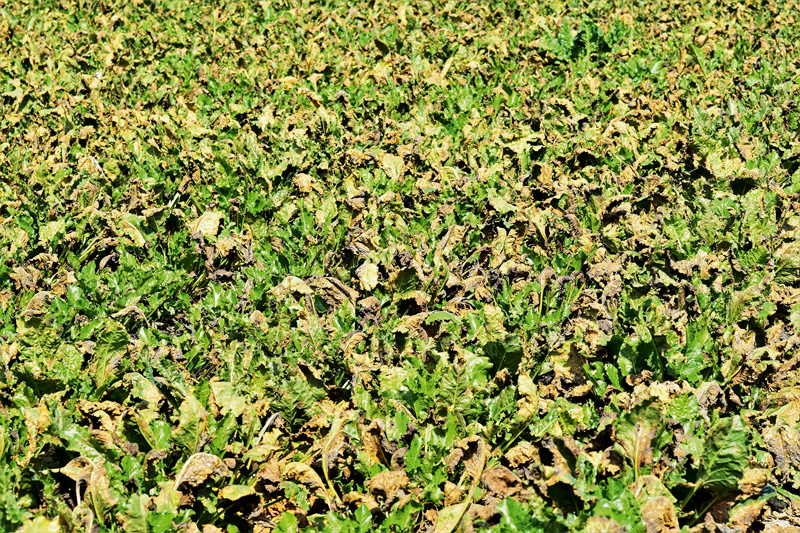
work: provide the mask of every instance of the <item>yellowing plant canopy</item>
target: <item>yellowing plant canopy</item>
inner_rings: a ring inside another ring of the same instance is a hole
[[[21,0],[0,5],[0,532],[378,532],[563,531],[607,532],[796,531],[800,526],[800,9],[795,2],[447,1],[347,1]]]

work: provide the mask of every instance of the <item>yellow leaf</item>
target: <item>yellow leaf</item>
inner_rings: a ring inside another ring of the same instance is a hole
[[[59,523],[59,519],[55,518],[51,520],[43,516],[39,516],[31,520],[26,521],[24,525],[19,529],[19,533],[60,533],[62,530]]]
[[[373,263],[363,263],[356,271],[362,290],[367,291],[373,290],[378,285],[378,267]]]
[[[225,215],[219,211],[207,211],[188,226],[191,233],[201,233],[204,237],[215,236],[219,230],[220,222]]]
[[[736,176],[745,173],[747,169],[743,162],[738,158],[727,158],[719,152],[712,152],[707,158],[707,165],[712,174],[717,177],[723,178],[727,178],[730,176]]]
[[[72,460],[62,468],[54,470],[68,477],[77,483],[80,482],[88,482],[93,466],[93,464],[90,459],[81,456]]]
[[[49,415],[49,411],[42,400],[36,408],[26,409],[23,410],[25,418],[25,426],[28,432],[27,436],[28,446],[25,455],[20,462],[20,466],[26,466],[35,455],[38,445],[38,437],[40,433],[50,426],[51,420]]]
[[[403,176],[404,172],[404,164],[403,159],[395,155],[385,154],[381,160],[381,166],[388,177],[392,180],[397,180]]]
[[[246,485],[228,485],[219,490],[219,497],[226,500],[235,501],[256,493],[255,492],[254,488]]]
[[[537,387],[527,373],[522,373],[518,379],[518,391],[521,397],[517,402],[519,415],[521,419],[526,420],[534,415],[538,413],[539,396]]]
[[[96,516],[102,520],[105,515],[118,504],[118,500],[112,496],[110,489],[110,481],[105,466],[105,460],[101,457],[96,460],[92,467],[87,490],[86,495],[87,502],[90,503],[95,512]]]
[[[304,295],[313,294],[313,290],[303,279],[293,276],[287,276],[281,283],[269,291],[269,293],[282,300],[292,293],[299,293]]]
[[[130,238],[135,246],[141,247],[146,244],[146,240],[142,233],[131,223],[125,219],[121,220],[122,233]]]
[[[147,402],[150,407],[157,407],[164,398],[156,386],[148,379],[137,372],[128,373],[123,376],[123,381],[129,388],[133,396]]]

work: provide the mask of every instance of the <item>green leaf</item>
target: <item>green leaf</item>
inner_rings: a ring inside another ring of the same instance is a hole
[[[425,323],[430,324],[437,321],[453,321],[460,322],[460,319],[455,315],[449,312],[445,311],[435,311],[428,314],[425,318]]]
[[[66,343],[62,343],[59,347],[56,353],[56,361],[53,368],[55,376],[63,382],[67,383],[79,377],[81,373],[81,368],[84,361],[83,354],[72,344]]]
[[[299,527],[297,519],[294,514],[289,512],[285,512],[281,517],[275,528],[273,530],[274,533],[299,533]]]
[[[710,344],[711,338],[707,328],[699,324],[695,323],[689,325],[687,329],[687,340],[685,354],[685,360],[682,364],[678,366],[678,372],[680,377],[692,383],[697,383],[701,378],[701,372],[705,367],[705,353],[708,345]]]
[[[124,506],[124,514],[122,514],[122,529],[127,532],[134,533],[148,533],[147,522],[147,517],[148,511],[147,507],[148,497],[133,493],[128,499]]]
[[[127,346],[129,342],[129,336],[124,326],[118,322],[108,319],[103,330],[99,335],[93,351],[94,359],[94,371],[93,375],[96,386],[102,390],[110,381],[115,369],[121,362],[126,351]]]
[[[199,451],[198,448],[206,432],[207,418],[207,412],[196,398],[192,394],[188,394],[180,406],[179,413],[179,424],[177,429],[172,433],[172,437],[175,442],[186,449],[190,455]]]
[[[748,433],[747,427],[739,414],[731,417],[718,420],[709,431],[704,440],[704,447],[697,474],[693,481],[693,489],[683,500],[684,508],[689,501],[699,488],[704,487],[714,491],[716,499],[723,497],[738,487],[738,482],[743,476],[749,455],[749,448],[747,440]]]
[[[710,488],[720,494],[725,494],[737,487],[739,481],[742,477],[749,453],[749,449],[747,441],[747,428],[739,414],[729,418],[721,419],[710,430],[705,440],[705,448],[700,471],[696,483]]]
[[[499,525],[491,530],[495,533],[520,533],[532,531],[561,531],[565,529],[558,527],[558,520],[544,501],[540,500],[533,500],[527,505],[511,498],[507,498],[496,505],[500,518]]]

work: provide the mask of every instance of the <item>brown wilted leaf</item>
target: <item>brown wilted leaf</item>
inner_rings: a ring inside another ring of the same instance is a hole
[[[318,474],[309,466],[303,463],[297,462],[292,462],[285,465],[281,471],[281,475],[284,480],[292,480],[304,485],[313,490],[324,492],[324,483]]]
[[[452,471],[458,463],[463,463],[464,467],[464,477],[472,480],[472,484],[477,484],[483,471],[485,465],[487,452],[487,447],[482,438],[477,435],[472,435],[456,443],[454,451],[447,460],[448,470]]]
[[[792,466],[796,467],[800,467],[800,432],[795,428],[782,423],[777,424],[779,425],[770,426],[762,430],[762,437],[767,448],[773,456],[776,465],[781,471],[781,476],[784,480],[789,477]]]
[[[9,274],[9,278],[15,281],[17,290],[35,290],[42,278],[41,273],[38,269],[28,265],[13,268],[13,273]]]
[[[724,393],[719,385],[714,382],[705,382],[696,388],[695,395],[702,409],[708,410],[714,406],[725,402]]]
[[[13,297],[13,293],[9,290],[2,290],[0,293],[0,308],[4,311],[6,310]]]
[[[357,507],[364,505],[371,511],[380,507],[377,502],[371,495],[358,493],[359,492],[351,492],[342,496],[342,502],[347,505],[353,505]]]
[[[571,343],[561,353],[555,354],[551,357],[556,378],[553,383],[567,398],[583,396],[591,390],[592,385],[586,380],[583,368],[586,359],[579,353],[577,345]]]
[[[642,520],[644,521],[647,533],[676,533],[680,531],[678,520],[673,502],[668,498],[664,496],[660,496],[649,500],[642,506]]]
[[[346,302],[354,307],[355,302],[358,297],[358,292],[352,289],[337,279],[332,277],[325,277],[313,280],[310,284],[312,288],[319,292],[323,299],[332,307],[337,307]]]
[[[763,529],[763,533],[800,533],[800,526],[798,526],[788,520],[780,518],[768,520]]]
[[[516,497],[524,499],[524,488],[521,481],[508,468],[501,466],[485,470],[481,478],[482,483],[490,493],[500,499],[504,499],[510,497]]]
[[[391,447],[385,432],[384,426],[382,420],[374,420],[371,424],[367,425],[359,424],[359,430],[364,452],[372,465],[379,463],[389,467],[391,455],[394,451]]]
[[[211,476],[228,476],[232,474],[226,464],[218,457],[212,454],[206,453],[196,453],[188,458],[175,480],[173,487],[176,491],[182,483],[186,483],[192,486],[197,486],[203,483]]]
[[[772,477],[769,469],[761,468],[745,470],[743,477],[739,482],[739,486],[744,496],[751,496],[759,493],[766,484],[769,483]]]
[[[532,461],[539,461],[539,456],[538,449],[533,445],[528,442],[521,442],[506,452],[505,457],[512,468],[516,468],[522,465],[530,463]]]
[[[22,315],[29,317],[42,315],[46,312],[54,296],[48,291],[39,291],[30,299]]]
[[[357,368],[364,370],[372,366],[372,354],[368,351],[361,353],[355,353],[355,349],[359,346],[360,343],[367,339],[367,335],[362,332],[354,332],[350,335],[347,335],[342,341],[342,350],[344,358],[348,360],[353,360],[356,364]]]
[[[366,482],[366,486],[375,497],[383,498],[386,502],[393,500],[399,491],[406,488],[409,483],[409,478],[404,470],[397,470],[395,471],[384,471],[376,475]]]
[[[746,501],[741,504],[734,507],[730,513],[729,523],[731,527],[738,528],[743,531],[751,531],[754,524],[762,522],[762,517],[768,502],[762,498],[752,501]]]
[[[463,501],[465,494],[465,489],[449,481],[446,480],[444,490],[444,506],[446,507],[460,503]]]

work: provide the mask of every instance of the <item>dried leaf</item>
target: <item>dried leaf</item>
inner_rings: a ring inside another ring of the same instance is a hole
[[[503,466],[500,466],[485,470],[481,478],[481,481],[488,491],[500,499],[517,496],[524,491],[521,480],[516,476],[507,468]]]
[[[641,509],[642,513],[642,520],[644,521],[647,533],[676,533],[680,531],[678,520],[673,502],[667,497],[662,496],[651,499],[644,504]]]
[[[773,426],[769,426],[762,430],[762,437],[767,448],[774,458],[775,463],[781,471],[784,479],[788,478],[792,466],[796,467],[800,466],[800,432],[794,427],[781,423]]]
[[[537,448],[533,445],[527,442],[521,442],[506,452],[505,457],[512,468],[516,468],[522,465],[530,463],[531,461],[538,460],[539,456]]]
[[[303,463],[297,462],[292,462],[285,465],[281,471],[282,480],[291,480],[304,485],[321,496],[327,501],[331,496],[327,493],[323,482],[319,475],[309,466]]]
[[[395,471],[384,471],[379,473],[366,482],[366,486],[374,496],[383,498],[386,502],[393,500],[399,491],[407,487],[409,483],[409,478],[404,470],[397,470]]]
[[[175,480],[172,490],[176,490],[184,483],[194,486],[198,486],[207,480],[210,476],[230,476],[231,472],[225,463],[218,457],[212,454],[206,453],[197,453],[192,455],[187,459]]]

